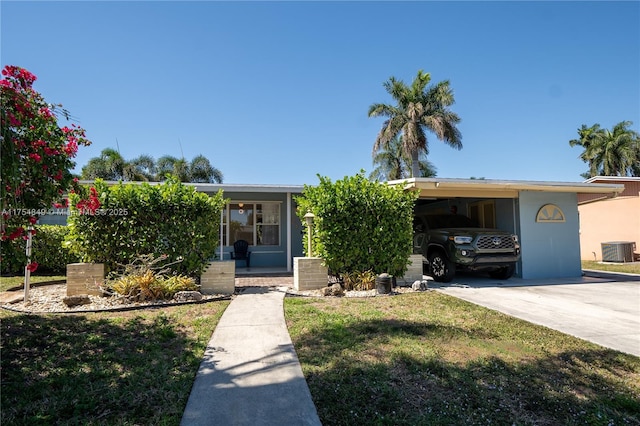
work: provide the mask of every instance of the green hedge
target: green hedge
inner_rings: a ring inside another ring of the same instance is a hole
[[[79,211],[75,207],[80,200],[90,196],[86,187],[84,194],[71,194],[71,214],[69,220],[70,231],[65,244],[84,261],[105,263],[107,271],[117,271],[140,255],[153,254],[157,257],[167,254],[169,261],[183,260],[170,266],[175,273],[198,277],[214,255],[219,243],[220,212],[226,203],[221,191],[211,196],[196,191],[194,187],[185,185],[172,178],[158,185],[123,183],[110,187],[98,179],[94,185],[101,207],[94,214]]]
[[[64,240],[69,231],[68,227],[59,225],[35,225],[36,234],[32,240],[32,261],[38,263],[37,273],[55,273],[66,274],[66,264],[79,262],[79,257],[70,252],[69,250],[63,247]],[[26,256],[25,251],[26,245],[26,241],[21,238],[15,240],[2,242],[2,274],[23,274],[26,263]]]
[[[418,194],[412,191],[405,191],[401,186],[393,187],[386,184],[367,180],[362,172],[354,176],[345,178],[334,183],[328,178],[319,176],[320,182],[318,186],[305,185],[302,195],[295,198],[298,205],[297,214],[306,228],[304,216],[308,211],[315,215],[313,227],[313,255],[321,257],[329,269],[336,275],[348,273],[371,271],[377,274],[388,273],[398,277],[405,274],[412,250],[412,236],[413,210]],[[307,249],[307,237],[305,231],[304,242],[305,252]]]

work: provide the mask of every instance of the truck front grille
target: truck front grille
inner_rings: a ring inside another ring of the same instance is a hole
[[[493,250],[510,249],[514,249],[515,245],[512,237],[504,235],[483,235],[478,238],[476,245],[478,250]]]

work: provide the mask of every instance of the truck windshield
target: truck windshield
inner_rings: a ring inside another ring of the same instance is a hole
[[[429,215],[425,217],[429,228],[431,229],[450,228],[476,228],[479,226],[469,218],[463,215],[453,214],[448,214],[446,215]]]

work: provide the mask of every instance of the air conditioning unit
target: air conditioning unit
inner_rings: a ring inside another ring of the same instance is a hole
[[[627,262],[633,262],[633,256],[635,244],[636,243],[632,242],[616,241],[618,242],[607,242],[601,243],[602,251],[602,260],[606,262],[618,262],[622,263]]]

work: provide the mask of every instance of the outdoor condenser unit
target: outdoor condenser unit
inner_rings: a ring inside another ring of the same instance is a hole
[[[607,242],[601,243],[602,249],[602,260],[606,262],[633,262],[633,257],[635,242],[630,242],[618,241],[616,242]]]

